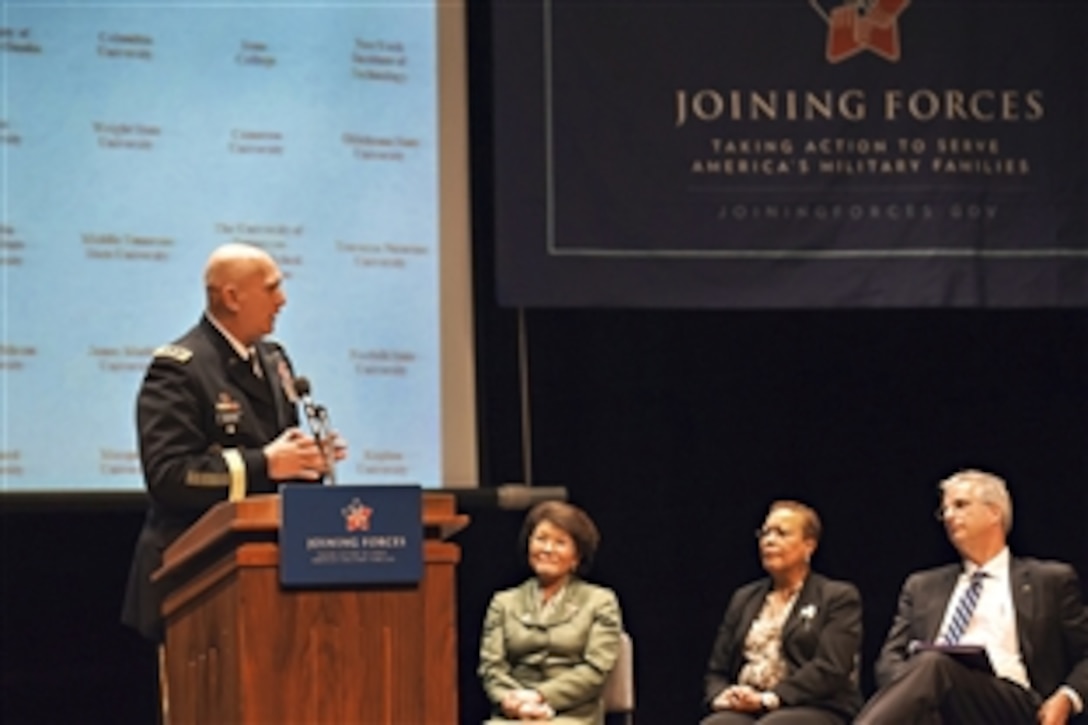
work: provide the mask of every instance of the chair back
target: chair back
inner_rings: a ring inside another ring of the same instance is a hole
[[[635,708],[635,698],[633,652],[633,641],[627,632],[621,632],[619,650],[615,665],[605,681],[602,696],[606,713],[615,713],[620,714],[633,713]]]

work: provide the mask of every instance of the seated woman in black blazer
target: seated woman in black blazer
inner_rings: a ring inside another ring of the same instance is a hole
[[[712,650],[705,679],[705,708],[710,712],[701,725],[787,724],[838,725],[849,722],[863,703],[856,680],[862,633],[861,598],[851,583],[832,580],[811,571],[810,560],[818,544],[822,526],[814,509],[795,501],[777,501],[772,504],[762,527],[757,532],[761,563],[769,576],[746,585],[735,591],[725,613]]]

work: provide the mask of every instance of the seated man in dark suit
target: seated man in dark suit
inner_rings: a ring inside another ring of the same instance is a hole
[[[964,562],[912,574],[903,585],[895,618],[875,667],[878,689],[855,721],[863,725],[927,723],[1024,723],[1061,724],[1084,710],[1088,696],[1088,610],[1084,606],[1076,572],[1067,563],[1012,557],[1005,541],[1012,522],[1012,504],[1004,481],[989,473],[967,469],[941,482],[942,502],[938,515]],[[982,645],[994,672],[972,667],[926,644],[950,646]]]

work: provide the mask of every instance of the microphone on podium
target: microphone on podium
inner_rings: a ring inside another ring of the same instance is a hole
[[[328,471],[326,478],[328,485],[335,485],[336,481],[335,472],[335,461],[326,445],[331,439],[331,426],[326,408],[322,405],[315,403],[311,396],[311,384],[307,377],[299,376],[294,379],[294,388],[303,407],[312,434],[322,453]]]
[[[508,483],[495,487],[487,487],[445,490],[454,493],[460,509],[497,509],[511,511],[527,510],[539,503],[550,500],[566,501],[569,495],[565,486],[538,486],[516,483]]]

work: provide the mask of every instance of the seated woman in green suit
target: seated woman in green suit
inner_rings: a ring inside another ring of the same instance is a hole
[[[599,543],[599,532],[589,516],[577,507],[558,501],[547,501],[529,511],[519,539],[534,575],[516,588],[495,593],[488,608],[483,627],[478,674],[496,713],[493,722],[541,720],[568,725],[593,725],[603,722],[602,687],[616,660],[622,623],[617,597],[612,590],[585,582],[580,576],[588,570]]]

